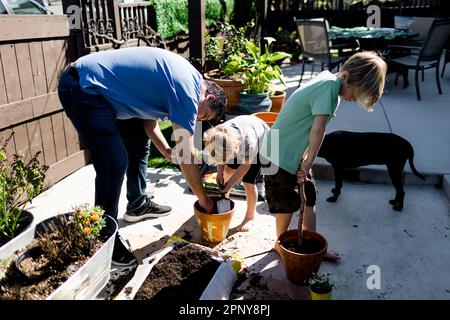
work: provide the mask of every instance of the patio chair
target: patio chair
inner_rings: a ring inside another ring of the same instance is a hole
[[[409,30],[417,34],[413,38],[407,39],[403,45],[418,46],[422,46],[426,38],[434,18],[430,17],[419,17],[413,16],[415,17],[394,16],[394,22],[396,29]]]
[[[444,75],[445,69],[447,63],[450,62],[450,38],[449,41],[447,43],[447,48],[445,50],[443,65],[442,73],[441,74],[441,79]]]
[[[389,46],[389,49],[394,50],[398,49],[403,50],[409,50],[410,54],[402,57],[389,59],[391,63],[398,71],[407,73],[409,69],[415,70],[415,83],[417,96],[417,100],[421,100],[418,77],[419,77],[419,71],[432,68],[436,68],[436,80],[439,94],[442,94],[442,92],[439,80],[439,69],[440,59],[445,45],[450,35],[450,18],[436,18],[433,22],[422,46],[420,47],[396,46]]]
[[[313,68],[311,72],[314,72],[314,65],[320,65],[322,72],[325,66],[331,71],[345,61],[348,55],[332,55],[331,50],[332,48],[329,41],[327,27],[327,23],[325,19],[294,19],[297,26],[300,42],[301,49],[303,54],[301,74],[298,87],[300,86],[302,81],[305,67],[305,63],[312,63]]]

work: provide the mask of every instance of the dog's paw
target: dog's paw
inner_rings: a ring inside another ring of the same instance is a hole
[[[389,204],[393,205],[394,206],[398,205],[397,204],[397,201],[393,199],[391,199],[390,201],[389,199]]]
[[[326,199],[328,202],[336,202],[337,201],[337,197],[335,196],[333,196]]]
[[[399,205],[394,205],[392,208],[397,211],[402,211],[403,207]]]

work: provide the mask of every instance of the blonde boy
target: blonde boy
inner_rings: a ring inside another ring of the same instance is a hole
[[[326,124],[334,117],[341,98],[348,101],[358,101],[366,110],[371,111],[373,106],[381,96],[384,88],[387,66],[383,59],[374,52],[361,52],[350,57],[336,75],[326,71],[322,72],[304,86],[296,90],[286,102],[276,121],[268,133],[260,151],[262,157],[278,167],[278,173],[265,176],[266,197],[270,212],[276,216],[276,233],[277,237],[288,229],[293,213],[300,208],[299,197],[296,188],[299,183],[304,183],[306,202],[303,224],[304,229],[316,231],[316,215],[315,208],[317,192],[311,170],[324,136]],[[279,158],[272,156],[272,150],[276,147],[269,143],[273,130],[278,130],[279,138],[278,144],[279,152]],[[341,257],[337,252],[327,252],[325,258],[336,260]],[[275,249],[279,251],[276,244]]]
[[[217,183],[224,186],[222,193],[228,194],[233,186],[242,179],[245,189],[247,204],[247,208],[245,216],[242,222],[237,229],[239,231],[249,231],[253,223],[257,200],[257,195],[256,180],[260,173],[261,169],[261,164],[259,161],[259,149],[265,134],[269,131],[269,127],[263,120],[251,115],[242,115],[234,118],[206,131],[204,137],[207,162],[211,164],[217,165]]]

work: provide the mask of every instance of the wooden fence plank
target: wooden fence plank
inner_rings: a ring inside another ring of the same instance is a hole
[[[31,99],[27,99],[29,100],[24,100],[10,104],[0,106],[0,115],[1,113],[0,122],[0,129],[19,123],[20,123],[33,118],[33,115]]]
[[[21,100],[22,96],[21,95],[19,75],[18,71],[16,58],[15,49],[13,44],[6,44],[4,45],[0,45],[0,50],[1,62],[3,65],[3,71],[5,79],[6,90],[7,94],[7,99],[9,103]]]
[[[46,173],[46,177],[45,182],[46,185],[52,185],[68,175],[82,167],[88,163],[89,159],[89,155],[87,151],[82,150],[54,164],[50,167]]]
[[[53,132],[52,122],[50,117],[46,117],[39,120],[41,130],[41,134],[43,147],[43,153],[46,165],[51,165],[57,161],[56,156],[55,145],[54,141]]]
[[[66,44],[64,40],[52,40],[43,42],[43,50],[45,66],[47,83],[49,93],[56,91],[57,83],[60,73],[66,65],[66,56],[65,52]]]
[[[57,94],[58,93],[54,92],[48,94],[37,97],[33,99],[32,98],[33,113],[34,117],[39,117],[62,109],[62,107]]]
[[[31,156],[30,151],[27,129],[25,124],[21,125],[20,125],[13,128],[14,134],[14,140],[16,149],[16,153],[24,157],[25,161],[29,160]]]
[[[68,17],[64,16],[48,15],[0,15],[0,30],[3,30],[0,34],[0,41],[8,41],[20,39],[26,39],[53,38],[58,37],[68,37],[70,33],[68,22]]]
[[[21,85],[22,99],[26,99],[35,96],[35,92],[34,88],[32,72],[31,63],[30,53],[28,43],[16,43],[15,46],[20,83]]]
[[[39,125],[39,121],[33,121],[26,124],[27,128],[29,145],[30,147],[30,153],[33,157],[36,153],[40,152],[37,158],[40,163],[43,164],[44,162],[43,150],[41,134]]]
[[[80,143],[79,139],[78,134],[71,121],[66,115],[63,111],[63,117],[65,133],[66,142],[67,150],[68,155],[74,154],[80,150]]]
[[[7,157],[9,162],[12,162],[12,156],[15,152],[15,147],[14,138],[10,136],[13,132],[13,130],[12,129],[8,129],[6,130],[0,131],[0,143],[2,146],[7,142],[5,141],[11,137],[11,138],[7,144],[6,145],[6,149]]]
[[[0,130],[7,127],[11,127],[17,124],[31,120],[36,117],[41,117],[47,115],[45,114],[53,113],[62,109],[59,99],[56,93],[53,93],[44,95],[0,106]]]
[[[3,73],[3,69],[1,55],[1,51],[0,53],[0,105],[5,104],[6,104],[8,100],[7,99],[6,86],[4,77]]]
[[[62,112],[51,116],[53,128],[53,138],[54,136],[56,155],[57,161],[59,161],[66,157],[67,157],[67,151],[65,139],[64,128],[63,120],[62,116]]]
[[[39,42],[30,42],[29,45],[31,57],[32,74],[33,78],[34,87],[36,96],[42,95],[48,92],[47,85],[45,70],[44,59],[42,49],[42,44],[39,40]]]

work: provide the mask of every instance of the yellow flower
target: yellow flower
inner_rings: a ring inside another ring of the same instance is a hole
[[[95,212],[93,212],[91,218],[91,222],[95,222],[99,220],[100,219],[99,215]]]
[[[90,235],[91,233],[91,228],[89,227],[85,227],[83,230],[83,231],[86,235]]]

